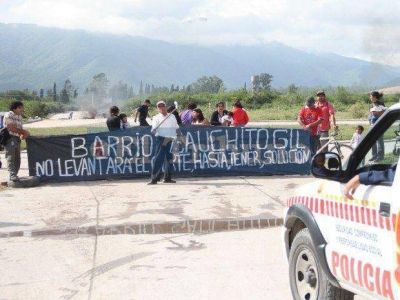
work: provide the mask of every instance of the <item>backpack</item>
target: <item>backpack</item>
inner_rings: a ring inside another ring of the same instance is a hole
[[[7,128],[5,127],[0,129],[0,144],[1,146],[5,146],[7,142],[10,138],[11,137],[9,132]]]

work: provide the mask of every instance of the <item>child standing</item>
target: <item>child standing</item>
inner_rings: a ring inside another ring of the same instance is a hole
[[[360,125],[358,125],[352,137],[350,144],[353,149],[355,149],[360,143],[362,138],[362,134],[364,130],[364,127]]]

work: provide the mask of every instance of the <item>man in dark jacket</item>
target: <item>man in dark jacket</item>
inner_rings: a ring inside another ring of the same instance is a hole
[[[393,183],[396,171],[397,164],[385,170],[381,171],[377,171],[373,170],[361,173],[352,178],[346,185],[343,192],[346,197],[353,200],[353,195],[360,184],[367,185],[378,185],[385,182]]]
[[[151,103],[149,99],[146,99],[140,107],[136,110],[135,119],[135,124],[137,121],[138,116],[139,118],[139,125],[142,126],[150,126],[147,121],[147,117],[149,117],[149,108]]]
[[[110,115],[107,120],[106,123],[109,130],[110,131],[116,131],[121,129],[121,121],[119,115],[119,108],[116,106],[112,106],[110,109]]]
[[[228,112],[225,108],[225,106],[224,102],[220,102],[216,104],[216,110],[212,113],[210,121],[210,124],[214,126],[220,126],[222,125],[222,121],[221,120],[223,116],[228,114]]]

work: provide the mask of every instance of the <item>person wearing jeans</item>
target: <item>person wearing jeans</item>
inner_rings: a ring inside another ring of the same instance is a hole
[[[322,112],[319,108],[315,106],[315,100],[312,96],[306,100],[305,106],[299,111],[298,117],[298,122],[303,129],[310,131],[310,151],[312,156],[314,156],[318,150],[319,142],[318,130],[318,126],[323,122]]]
[[[370,94],[370,99],[372,103],[372,108],[370,109],[370,113],[369,120],[372,127],[377,122],[380,117],[386,110],[386,108],[382,100],[383,94],[377,91],[372,91]],[[372,150],[372,157],[370,161],[375,162],[377,162],[383,160],[385,155],[385,150],[384,139],[383,134],[382,136],[378,138],[377,142],[373,145]]]
[[[327,99],[324,91],[321,90],[316,93],[317,98],[316,107],[320,109],[322,114],[323,122],[321,122],[318,128],[319,135],[320,139],[319,146],[320,148],[324,148],[321,152],[327,152],[328,150],[326,146],[329,140],[329,132],[331,128],[331,121],[332,123],[333,129],[337,129],[335,114],[335,110],[333,106]]]
[[[24,139],[29,136],[29,132],[23,129],[22,115],[24,110],[23,103],[20,101],[14,101],[10,106],[10,111],[5,115],[4,120],[4,124],[8,131],[9,131],[10,137],[5,145],[5,154],[8,166],[9,176],[9,180],[15,182],[19,181],[18,174],[20,167],[21,162],[20,151],[21,138]]]
[[[171,179],[173,156],[171,149],[173,138],[158,136],[156,138],[155,158],[153,162],[152,177],[151,183],[155,183],[161,179],[162,168],[164,167],[164,182],[169,183],[173,183],[173,180]]]
[[[151,177],[149,184],[156,184],[161,178],[163,165],[164,167],[164,183],[175,183],[176,181],[172,180],[173,161],[172,144],[177,135],[177,131],[179,128],[176,118],[173,114],[168,114],[165,102],[160,100],[156,105],[159,112],[156,116],[153,117],[152,132],[156,137],[156,148],[152,166]]]

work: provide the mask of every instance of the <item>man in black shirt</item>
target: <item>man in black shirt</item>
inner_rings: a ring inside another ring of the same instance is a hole
[[[137,122],[137,118],[139,114],[139,120],[140,126],[150,126],[147,121],[146,118],[149,117],[148,111],[149,109],[150,104],[150,100],[148,99],[146,99],[142,105],[136,110],[135,119],[135,123]]]
[[[110,131],[115,131],[120,130],[121,126],[121,121],[119,117],[119,108],[116,106],[112,106],[110,109],[110,116],[107,120],[106,123],[109,130]]]

